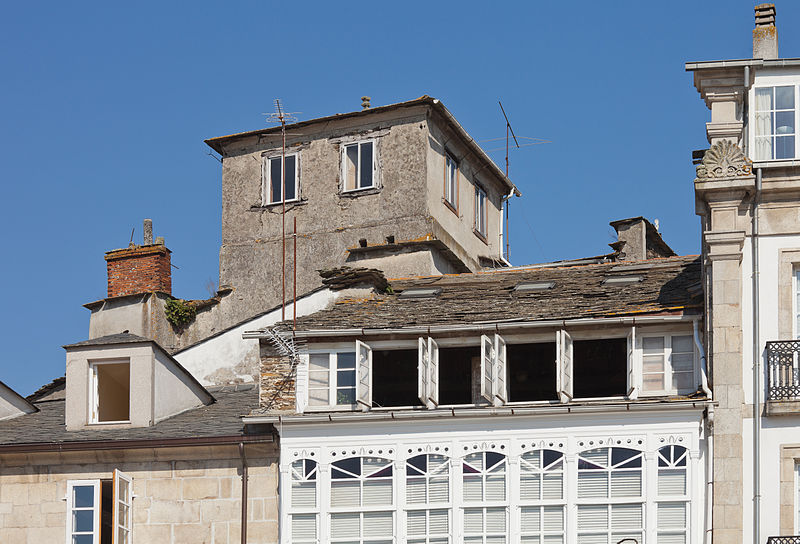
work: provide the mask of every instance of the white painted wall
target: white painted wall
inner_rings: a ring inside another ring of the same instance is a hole
[[[175,354],[174,358],[196,378],[202,385],[210,385],[216,383],[214,374],[223,371],[225,375],[232,376],[244,383],[254,382],[254,377],[251,369],[258,369],[259,357],[259,340],[244,340],[242,336],[244,332],[268,327],[281,321],[281,309],[279,308],[268,313],[238,325],[220,334],[199,343]],[[326,308],[338,297],[341,291],[337,292],[324,289],[298,299],[297,304],[297,317],[304,316]],[[293,313],[293,304],[286,304],[286,318],[291,320]]]
[[[155,423],[190,409],[198,407],[210,400],[210,395],[179,369],[173,360],[159,350],[155,350],[153,378],[154,388],[154,413]]]
[[[8,419],[29,413],[35,411],[32,406],[14,391],[0,381],[0,420]]]

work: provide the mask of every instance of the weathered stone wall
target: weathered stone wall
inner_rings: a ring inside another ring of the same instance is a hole
[[[115,468],[133,477],[133,540],[144,543],[175,544],[198,543],[231,544],[240,543],[241,497],[241,462],[236,446],[203,447],[56,453],[8,454],[0,456],[0,543],[38,544],[64,541],[67,516],[65,499],[68,480],[87,479],[111,479]],[[245,446],[249,467],[248,490],[248,542],[278,543],[277,493],[278,489],[277,450],[273,444]]]
[[[259,395],[260,407],[272,411],[296,411],[296,368],[293,368],[292,361],[287,357],[276,355],[270,351],[270,347],[262,342],[261,348],[261,369]]]

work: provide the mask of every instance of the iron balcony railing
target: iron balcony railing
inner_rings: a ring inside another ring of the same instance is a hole
[[[766,343],[768,373],[767,380],[767,400],[800,400],[800,356],[800,340],[787,340],[785,341],[770,341]],[[800,544],[800,540],[788,542],[788,544]],[[773,537],[777,538],[800,538],[800,537]],[[776,542],[771,544],[787,544],[783,542]]]
[[[800,536],[773,536],[767,538],[767,544],[800,544]]]

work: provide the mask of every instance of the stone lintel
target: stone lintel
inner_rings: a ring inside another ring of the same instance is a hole
[[[707,140],[712,144],[721,139],[729,139],[732,143],[736,144],[742,139],[743,126],[744,126],[742,121],[731,121],[729,122],[712,122],[706,123]]]
[[[766,403],[766,414],[769,416],[792,415],[796,415],[800,414],[800,400],[788,400],[782,401],[768,400]]]

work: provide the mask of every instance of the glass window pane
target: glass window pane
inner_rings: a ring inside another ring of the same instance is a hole
[[[73,508],[82,508],[94,506],[94,486],[73,486]]]
[[[663,355],[644,355],[643,358],[643,373],[663,373]]]
[[[664,346],[664,337],[643,337],[642,340],[643,354],[657,354],[663,352]]]
[[[337,373],[337,387],[343,388],[344,387],[351,387],[355,386],[355,370],[339,370]]]
[[[649,374],[643,376],[643,387],[644,391],[664,391],[664,379],[663,375],[655,374]]]
[[[281,192],[281,157],[269,159],[270,165],[270,171],[271,189],[270,202],[274,203],[277,202],[281,202],[282,193]]]
[[[285,192],[286,200],[294,200],[296,197],[295,191],[296,187],[296,156],[287,156],[285,159],[286,170],[285,179]]]
[[[309,401],[310,405],[315,406],[325,406],[329,404],[329,392],[327,388],[325,389],[311,389],[309,392]]]
[[[76,535],[72,536],[72,544],[94,544],[94,538],[92,534],[88,535]]]
[[[779,87],[775,87],[775,109],[781,110],[782,109],[794,109],[794,86],[781,86]]]
[[[794,158],[795,140],[795,136],[780,136],[775,138],[775,159],[789,159]]]
[[[345,190],[352,190],[356,188],[356,178],[358,159],[358,146],[355,144],[346,147],[345,184]]]
[[[678,352],[685,353],[689,353],[693,352],[693,340],[692,336],[672,336],[672,349],[673,353]]]
[[[360,188],[372,187],[373,185],[372,175],[373,171],[372,165],[373,161],[373,143],[371,142],[361,144],[360,175]]]
[[[351,388],[347,389],[337,389],[337,400],[336,404],[341,405],[350,405],[355,404],[355,388]]]
[[[93,531],[94,510],[73,510],[73,532],[89,532]]]
[[[328,353],[322,353],[320,354],[311,354],[309,360],[309,370],[313,371],[318,370],[320,371],[323,370],[327,371],[329,368],[329,362],[330,358]]]
[[[777,135],[789,135],[794,134],[794,121],[795,111],[789,111],[787,112],[778,112],[775,114],[776,132]]]
[[[772,106],[773,87],[766,87],[764,88],[757,88],[755,92],[756,104],[756,111],[768,111],[774,108]]]
[[[356,368],[356,356],[355,352],[343,352],[337,354],[337,366],[339,369],[348,368]]]

